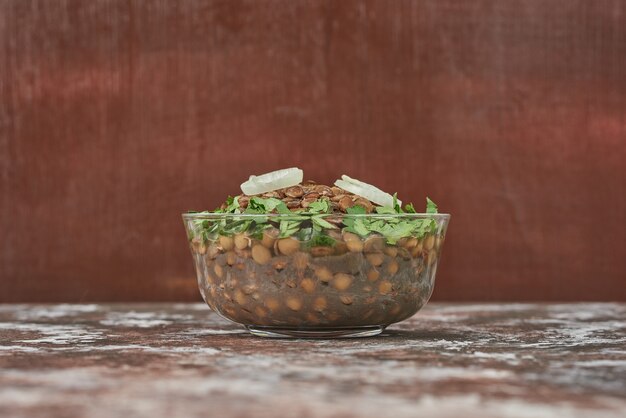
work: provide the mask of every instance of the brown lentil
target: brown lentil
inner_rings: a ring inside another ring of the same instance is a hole
[[[425,240],[424,244],[424,248],[427,252],[428,251],[432,250],[435,244],[435,236],[433,235],[429,235]]]
[[[264,247],[268,248],[273,248],[274,244],[275,241],[279,234],[279,230],[275,228],[268,228],[270,229],[266,229],[263,233],[263,237],[261,242]]]
[[[273,298],[266,298],[264,302],[266,307],[271,311],[273,312],[277,310],[279,308],[279,304],[280,305],[278,300]]]
[[[380,272],[374,268],[372,268],[372,269],[368,271],[367,276],[368,281],[373,282],[377,280],[380,276]]]
[[[351,305],[353,302],[352,296],[342,295],[340,297],[341,302],[346,305]]]
[[[219,243],[223,250],[226,251],[232,250],[234,245],[234,242],[232,237],[224,236],[220,236],[219,239]]]
[[[332,190],[329,186],[323,185],[317,185],[315,186],[314,186],[313,190],[321,196],[331,196],[334,194]]]
[[[396,260],[392,260],[387,264],[387,268],[386,269],[389,274],[392,275],[396,274],[399,268],[399,266]]]
[[[299,199],[287,199],[283,200],[285,201],[287,208],[292,209],[299,209],[301,206],[301,200]]]
[[[248,206],[250,198],[249,196],[241,195],[238,198],[238,203],[240,207],[241,208],[245,209]]]
[[[218,247],[215,245],[212,244],[207,247],[206,258],[209,259],[214,259],[218,256],[220,251]]]
[[[396,257],[398,253],[398,248],[394,246],[389,246],[384,249],[384,253],[389,256],[392,257]]]
[[[191,242],[191,244],[193,251],[199,254],[204,255],[207,251],[207,247],[204,243],[199,237],[195,237]]]
[[[407,260],[411,258],[411,253],[405,248],[398,248],[398,256],[403,258]]]
[[[371,213],[373,209],[373,205],[369,200],[359,197],[358,196],[354,202],[355,207],[357,205],[365,208],[365,209],[367,213]]]
[[[363,251],[363,244],[360,242],[362,241],[350,241],[346,243],[346,247],[347,246],[349,251],[351,251],[354,253],[361,253],[359,252]]]
[[[269,250],[265,247],[261,245],[254,245],[252,248],[252,257],[255,262],[262,265],[267,264],[271,258],[271,254]]]
[[[214,267],[214,271],[216,275],[218,278],[222,278],[223,276],[223,268],[219,264],[215,264]]]
[[[347,251],[348,253],[348,248],[345,242],[343,241],[336,241],[336,243],[334,247],[335,254],[340,255],[345,254]]]
[[[263,307],[259,306],[257,306],[254,310],[254,312],[258,317],[263,318],[267,316],[267,312]]]
[[[315,289],[315,282],[310,278],[305,278],[301,280],[300,285],[305,292],[311,294]]]
[[[280,253],[286,255],[290,255],[296,252],[300,249],[300,243],[296,239],[289,237],[291,238],[286,238],[278,240],[277,246]]]
[[[288,262],[287,258],[276,258],[276,257],[272,259],[271,264],[274,269],[279,270],[279,271],[284,269],[288,264]]]
[[[356,235],[349,232],[345,232],[343,236],[344,240],[349,251],[354,252],[361,252],[363,249],[363,244],[359,237]]]
[[[298,198],[303,196],[304,192],[301,186],[294,186],[287,188],[285,191],[285,195],[288,197],[294,198]]]
[[[338,205],[341,210],[345,212],[349,208],[353,207],[354,205],[354,201],[353,203],[352,198],[348,196],[345,196],[338,201]]]
[[[334,275],[334,278],[332,282],[332,286],[336,289],[342,291],[347,290],[350,286],[354,280],[353,276],[343,273],[338,273]]]
[[[380,294],[385,295],[391,292],[392,288],[392,283],[386,280],[380,283],[378,287],[379,291]]]
[[[300,206],[303,208],[307,208],[309,207],[311,203],[315,202],[318,199],[316,198],[305,198],[301,200]]]
[[[241,290],[237,289],[234,293],[234,298],[236,302],[240,305],[245,305],[247,301],[247,297],[245,295]]]
[[[385,246],[385,242],[383,237],[379,236],[370,236],[365,240],[364,245],[364,252],[378,252],[382,251]]]
[[[437,254],[435,250],[431,250],[428,254],[428,266],[432,266],[435,262],[437,258]]]
[[[288,297],[286,300],[286,304],[288,308],[294,311],[298,311],[301,309],[302,305],[302,300],[296,297],[291,296],[293,297]]]
[[[315,273],[319,280],[323,282],[330,282],[330,281],[333,277],[333,275],[331,271],[326,267],[322,266],[315,268]]]
[[[418,240],[415,238],[411,238],[407,240],[405,244],[405,248],[409,249],[413,248],[418,245]]]
[[[327,302],[325,298],[321,296],[319,296],[314,300],[313,305],[313,309],[318,312],[320,312],[327,308]]]
[[[242,234],[238,234],[234,236],[234,243],[235,247],[241,250],[247,248],[250,242],[249,238]]]
[[[373,266],[380,266],[384,261],[384,257],[382,253],[371,253],[366,255],[366,258],[369,263]]]
[[[275,198],[280,199],[284,197],[284,192],[281,190],[276,190],[268,192],[262,194],[263,197],[266,198]]]

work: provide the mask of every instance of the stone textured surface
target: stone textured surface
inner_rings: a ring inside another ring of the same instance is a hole
[[[333,340],[277,340],[256,338],[222,319],[201,304],[134,304],[130,305],[0,305],[0,416],[26,417],[202,416],[237,417],[401,417],[418,416],[441,417],[623,417],[626,410],[626,304],[431,304],[410,320],[393,326],[378,338]]]

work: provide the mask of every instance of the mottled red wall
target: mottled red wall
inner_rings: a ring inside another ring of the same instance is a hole
[[[186,209],[214,208],[250,174],[293,165],[303,167],[307,177],[328,183],[344,172],[421,203],[427,194],[453,215],[435,294],[438,300],[626,300],[626,2],[593,0],[463,1],[51,1],[0,1],[0,301],[199,300],[180,215]]]

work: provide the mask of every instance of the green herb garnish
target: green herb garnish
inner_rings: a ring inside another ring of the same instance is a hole
[[[203,241],[214,240],[220,235],[229,235],[245,233],[258,239],[262,238],[264,230],[271,227],[278,228],[280,238],[294,236],[303,241],[309,241],[309,246],[332,246],[336,241],[324,232],[339,227],[323,218],[333,212],[329,199],[324,197],[310,203],[308,208],[292,212],[281,199],[254,197],[250,198],[247,207],[242,211],[237,198],[229,196],[225,203],[225,209],[212,212],[199,212],[199,214],[219,213],[264,215],[274,213],[290,215],[287,219],[275,218],[268,216],[256,216],[251,219],[236,216],[229,219],[193,221],[190,239],[201,237]],[[384,216],[368,217],[354,216],[350,215],[364,215],[368,212],[360,204],[347,209],[342,221],[342,230],[364,237],[373,234],[381,234],[389,244],[394,244],[401,238],[412,236],[421,238],[427,234],[436,232],[438,224],[435,219],[412,219],[408,217],[398,217],[393,215],[417,213],[412,203],[404,205],[404,209],[399,205],[396,194],[393,194],[393,207],[376,206],[376,214]],[[437,206],[431,199],[426,198],[426,214],[436,214],[438,210]]]
[[[436,204],[429,198],[428,197],[426,198],[427,202],[426,213],[433,214],[438,212],[438,208]]]
[[[310,240],[307,244],[307,246],[312,247],[322,246],[331,247],[335,245],[336,243],[335,239],[327,235],[321,234],[316,234],[312,236]]]

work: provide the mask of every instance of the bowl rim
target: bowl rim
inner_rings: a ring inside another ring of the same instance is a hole
[[[258,214],[215,213],[197,212],[187,212],[182,214],[183,220],[214,219],[230,219],[228,218],[247,219],[264,218],[269,217],[279,219],[283,218],[287,219],[295,217],[319,217],[338,216],[350,218],[363,218],[386,219],[393,218],[438,219],[449,220],[452,216],[447,213],[407,213],[385,214],[372,213],[368,214],[327,213],[318,214],[302,213],[295,212],[287,214],[270,213]]]

